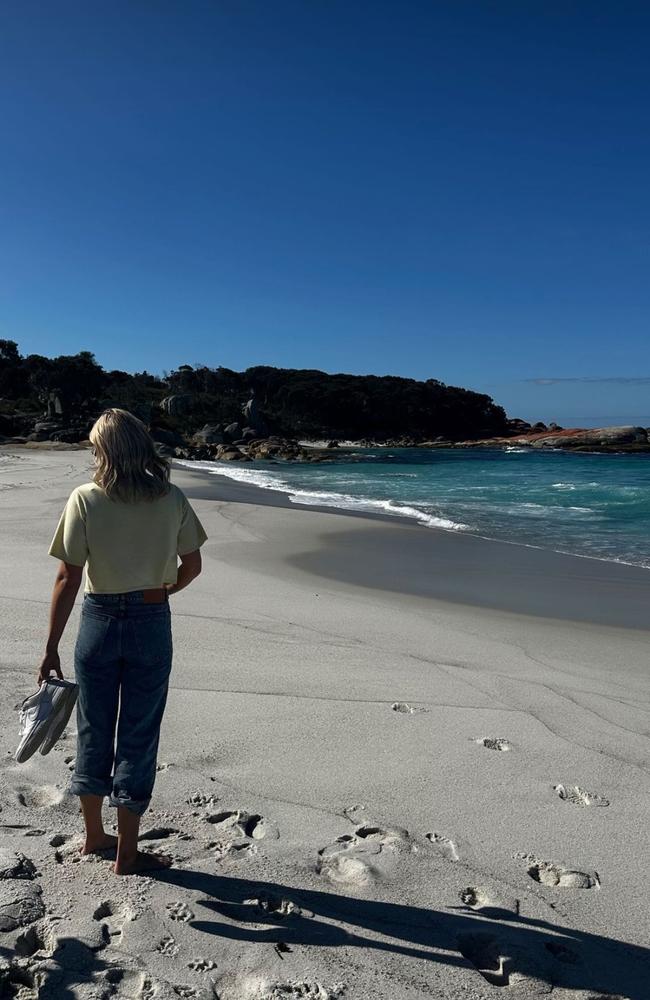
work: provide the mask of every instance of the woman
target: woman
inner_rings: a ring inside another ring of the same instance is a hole
[[[172,661],[172,644],[169,596],[184,588],[201,573],[200,547],[208,537],[182,491],[169,482],[169,464],[157,455],[152,439],[143,423],[127,411],[112,408],[102,413],[89,434],[95,460],[94,480],[72,491],[62,515],[48,553],[61,560],[53,590],[47,647],[38,675],[39,684],[53,671],[62,678],[57,646],[73,607],[85,565],[86,584],[74,661],[79,692],[77,753],[71,791],[80,796],[86,835],[82,853],[96,853],[116,846],[115,873],[124,875],[170,865],[169,858],[137,850],[140,817],[148,809],[156,773],[156,756]],[[118,838],[105,833],[101,819],[104,795],[118,811]]]

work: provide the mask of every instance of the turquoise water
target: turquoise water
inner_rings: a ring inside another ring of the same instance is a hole
[[[193,465],[263,487],[288,492],[295,503],[384,512],[414,518],[425,525],[602,559],[624,562],[650,568],[650,456],[547,453],[515,449],[507,451],[474,451],[417,449],[361,450],[339,461],[317,464],[257,462],[244,466],[206,461]]]

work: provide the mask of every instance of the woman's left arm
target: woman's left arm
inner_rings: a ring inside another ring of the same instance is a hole
[[[62,678],[58,649],[58,645],[72,610],[82,579],[83,567],[61,561],[57,574],[54,585],[50,610],[49,629],[45,653],[38,672],[38,684],[49,678],[50,672],[54,671],[58,677]]]

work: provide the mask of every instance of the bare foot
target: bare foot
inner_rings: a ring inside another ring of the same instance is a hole
[[[104,833],[101,838],[94,840],[87,838],[81,850],[82,855],[97,854],[101,854],[108,851],[117,849],[117,836]]]
[[[138,851],[134,860],[127,863],[115,861],[114,870],[117,875],[145,874],[149,871],[169,868],[172,864],[172,858],[167,855],[162,855],[148,852]]]

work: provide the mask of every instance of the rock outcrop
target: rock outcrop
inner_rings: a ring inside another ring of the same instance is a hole
[[[250,397],[242,407],[242,413],[245,419],[247,427],[244,429],[251,431],[253,436],[266,436],[268,433],[268,426],[260,411],[258,403],[253,389]]]
[[[186,393],[180,393],[164,397],[160,403],[160,409],[165,413],[171,416],[183,416],[191,411],[193,404],[193,395]]]
[[[217,445],[225,443],[225,438],[222,426],[219,424],[205,424],[201,429],[194,434],[191,440],[194,445]]]
[[[0,932],[9,932],[39,919],[45,912],[41,889],[34,881],[36,870],[32,862],[21,854],[2,848],[0,852]]]
[[[544,431],[535,431],[533,427],[529,432],[522,434],[456,442],[444,442],[433,446],[438,447],[477,448],[492,448],[518,446],[541,450],[546,449],[558,449],[574,451],[595,452],[611,451],[620,452],[643,452],[650,451],[650,440],[648,429],[638,426],[627,425],[589,429],[578,428],[558,429],[548,429]]]

